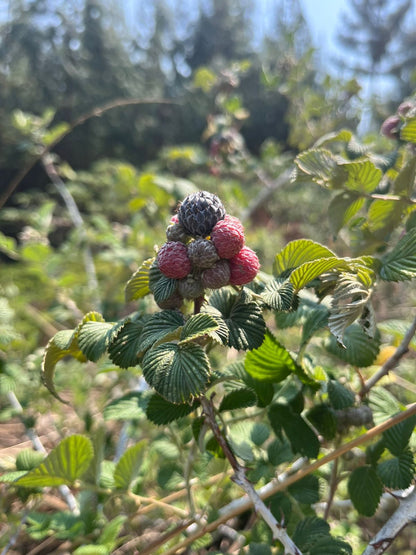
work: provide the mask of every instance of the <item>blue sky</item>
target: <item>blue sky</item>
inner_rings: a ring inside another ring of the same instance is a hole
[[[300,0],[304,13],[305,17],[309,23],[311,32],[316,46],[325,50],[331,50],[335,45],[335,35],[340,23],[340,17],[342,12],[347,10],[349,4],[347,0]]]

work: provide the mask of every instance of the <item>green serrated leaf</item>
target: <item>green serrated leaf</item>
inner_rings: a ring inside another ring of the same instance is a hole
[[[274,466],[279,466],[280,464],[289,462],[293,460],[294,456],[290,443],[286,438],[281,439],[277,438],[267,445],[267,453],[269,462]]]
[[[247,353],[245,359],[245,369],[253,378],[274,383],[278,383],[285,379],[290,374],[297,370],[297,366],[290,354],[274,337],[269,331],[267,331],[262,345],[258,348]]]
[[[368,210],[367,217],[367,223],[369,231],[382,241],[385,237],[385,234],[395,229],[400,223],[407,210],[408,205],[406,200],[394,200],[376,199],[371,204]]]
[[[156,258],[151,258],[146,260],[145,260],[138,270],[134,273],[127,283],[125,289],[125,297],[126,303],[143,297],[150,293],[149,282],[149,275],[150,269]]]
[[[261,294],[261,297],[264,303],[270,308],[277,311],[287,311],[291,309],[294,295],[294,288],[292,283],[289,280],[275,279],[268,282],[264,290]]]
[[[324,246],[311,240],[302,239],[292,241],[286,245],[282,251],[276,255],[274,265],[274,273],[278,276],[303,264],[311,261],[323,258],[336,258],[334,253]]]
[[[404,489],[408,488],[414,479],[415,471],[415,466],[413,454],[409,448],[400,453],[397,457],[381,462],[377,467],[377,472],[383,483],[386,487],[394,489]]]
[[[33,449],[24,449],[17,454],[16,461],[16,469],[19,471],[24,470],[26,471],[31,470],[39,465],[45,458],[45,454],[41,452],[37,451]]]
[[[64,439],[60,443],[47,457],[38,467],[29,472],[23,477],[16,482],[17,485],[27,487],[52,487],[65,484],[70,485],[86,471],[94,455],[91,441],[86,437],[79,435],[73,435]]]
[[[255,405],[257,401],[257,397],[253,390],[245,388],[241,388],[233,391],[224,396],[219,407],[219,411],[235,410],[237,409],[244,408]]]
[[[280,434],[280,429],[283,429],[291,444],[292,449],[294,453],[298,453],[311,458],[316,458],[319,452],[320,446],[319,440],[314,432],[300,415],[292,411],[287,405],[275,404],[270,407],[268,414],[270,422],[276,434]]]
[[[344,143],[348,143],[352,138],[352,131],[344,129],[340,131],[332,132],[328,133],[319,138],[314,144],[315,148],[321,147],[325,145],[340,142]]]
[[[178,419],[186,416],[192,412],[198,407],[198,403],[196,402],[192,404],[187,403],[181,404],[174,404],[169,402],[158,394],[153,394],[150,398],[147,406],[146,413],[147,418],[156,425],[166,425]]]
[[[416,277],[416,227],[408,231],[399,241],[392,251],[383,256],[381,263],[380,277],[387,281],[400,281],[409,280]]]
[[[334,538],[330,536],[327,536],[318,538],[309,552],[309,555],[321,555],[325,552],[325,555],[352,555],[352,547],[346,542],[338,538]]]
[[[335,196],[331,201],[328,210],[328,215],[330,227],[333,234],[337,235],[341,228],[345,226],[361,209],[364,205],[366,201],[365,197],[360,196],[358,193],[344,191]]]
[[[289,486],[288,490],[291,496],[299,503],[311,505],[312,504],[318,502],[320,497],[319,492],[319,480],[317,476],[313,475],[308,475]]]
[[[207,313],[200,313],[190,317],[187,321],[182,329],[180,337],[181,343],[187,341],[191,341],[199,337],[206,335],[212,335],[212,333],[220,329],[220,323],[212,316]]]
[[[407,196],[411,195],[415,184],[416,176],[416,157],[412,156],[405,166],[401,169],[394,182],[393,189],[394,194]]]
[[[163,397],[170,402],[180,404],[191,400],[204,392],[210,377],[209,361],[205,352],[199,345],[191,343],[180,345],[168,341],[156,347],[147,352],[142,362],[143,375],[148,383]]]
[[[339,410],[353,406],[355,402],[355,398],[354,393],[339,382],[335,380],[329,380],[327,386],[328,395],[329,399],[331,405],[334,409]]]
[[[400,138],[404,141],[410,142],[412,143],[416,143],[416,117],[411,117],[413,118],[406,119],[406,120],[400,131]]]
[[[401,455],[402,452],[408,448],[408,444],[416,424],[416,415],[413,415],[382,433],[385,445],[390,452],[397,457]]]
[[[269,438],[270,434],[270,428],[265,424],[261,422],[255,422],[250,432],[250,439],[255,445],[260,446]]]
[[[349,190],[361,193],[371,193],[376,189],[382,176],[382,171],[378,168],[369,160],[362,160],[358,161],[350,162],[340,165],[341,168],[346,171],[347,178],[344,184],[344,187]]]
[[[352,471],[349,477],[348,484],[348,489],[349,495],[354,506],[359,513],[365,516],[373,516],[378,506],[383,490],[383,485],[374,468],[370,466],[366,465],[357,468]]]
[[[395,397],[388,391],[381,387],[373,387],[369,394],[369,405],[373,414],[373,419],[376,425],[380,424],[392,416],[400,411],[402,407]]]
[[[116,465],[114,473],[114,482],[116,488],[126,491],[128,490],[133,480],[136,478],[143,459],[143,452],[147,444],[147,440],[143,440],[132,446],[125,451]]]
[[[329,312],[327,308],[321,305],[314,310],[311,310],[307,316],[304,322],[302,329],[302,333],[301,344],[302,346],[306,345],[316,332],[326,327],[328,323]]]
[[[348,265],[345,260],[334,257],[335,258],[327,258],[319,259],[305,263],[293,270],[289,278],[296,291],[298,291],[304,287],[313,280],[319,276],[331,270],[348,270]]]
[[[308,420],[321,435],[327,440],[331,440],[336,436],[337,428],[337,420],[332,408],[324,404],[314,405],[314,407],[308,411],[306,416]]]
[[[86,361],[85,357],[78,345],[78,335],[79,331],[84,324],[89,321],[102,321],[102,315],[96,312],[90,312],[85,315],[83,319],[75,330],[63,330],[58,332],[47,344],[42,362],[41,378],[42,382],[53,395],[62,402],[67,403],[59,395],[55,389],[53,380],[56,364],[63,358],[67,356],[71,356],[82,362]]]
[[[298,523],[293,536],[293,540],[298,547],[303,551],[308,551],[320,537],[330,537],[330,528],[328,523],[323,519],[316,517],[308,517]]]
[[[147,319],[143,318],[135,321],[126,321],[118,330],[107,349],[109,356],[113,363],[122,368],[135,367],[139,362],[138,358],[142,350],[142,332]]]
[[[177,332],[177,338],[179,338],[180,334],[179,328],[182,328],[184,321],[182,314],[180,312],[172,310],[164,310],[154,314],[148,319],[143,329],[141,337],[140,347],[142,351],[147,349],[170,334]]]
[[[10,483],[17,482],[17,480],[27,475],[27,471],[25,470],[16,471],[6,472],[1,475],[0,476],[0,483]]]
[[[331,354],[352,365],[359,367],[366,367],[373,364],[378,354],[380,346],[380,336],[377,332],[375,338],[370,338],[358,324],[353,324],[346,329],[343,338],[344,348],[339,345],[335,338],[332,335],[324,345]]]
[[[105,525],[102,531],[98,540],[100,545],[105,545],[111,553],[116,546],[118,538],[122,530],[124,524],[128,517],[125,515],[118,515]]]
[[[134,391],[128,393],[121,397],[112,401],[105,407],[103,412],[104,420],[134,420],[144,418],[146,409],[148,402],[148,398],[144,392]]]
[[[249,350],[257,348],[262,344],[265,334],[266,328],[261,309],[256,302],[252,301],[249,292],[245,289],[237,294],[228,289],[223,289],[214,292],[210,299],[210,304],[220,312],[227,326],[229,335],[227,341],[228,346],[241,350]]]
[[[344,274],[339,280],[332,294],[330,313],[328,321],[329,328],[339,344],[345,347],[344,338],[344,334],[347,328],[356,320],[361,317],[368,304],[371,293],[372,279],[370,270],[369,273],[363,272],[363,282],[357,274]]]
[[[334,155],[328,150],[321,148],[319,149],[311,149],[301,153],[295,158],[295,163],[299,169],[305,174],[311,177],[313,181],[321,185],[327,185],[331,179],[333,170],[336,165],[336,161]]]
[[[81,326],[78,337],[78,345],[82,352],[88,360],[95,362],[105,353],[107,346],[110,333],[114,326],[112,323],[107,323],[103,321],[89,321]]]
[[[170,298],[174,294],[177,289],[178,284],[178,280],[166,277],[167,276],[162,275],[162,277],[158,280],[154,286],[153,291],[154,298],[157,303],[161,303]]]

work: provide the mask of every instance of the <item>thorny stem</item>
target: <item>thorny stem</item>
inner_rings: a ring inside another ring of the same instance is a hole
[[[360,392],[360,396],[364,397],[379,380],[385,376],[396,367],[401,358],[408,352],[410,343],[416,332],[416,316],[415,318],[405,335],[399,346],[393,354],[374,375],[365,382]]]
[[[369,544],[363,553],[363,555],[383,555],[393,542],[394,540],[405,526],[416,521],[416,489],[415,489],[406,497],[401,499],[399,506],[393,514],[370,542]]]
[[[215,437],[222,449],[234,472],[232,480],[244,490],[248,496],[257,513],[259,513],[272,531],[273,539],[281,542],[284,547],[285,554],[298,555],[302,555],[302,553],[287,534],[285,529],[279,524],[274,516],[262,500],[253,486],[251,482],[247,479],[245,469],[237,460],[227,440],[221,431],[216,420],[214,406],[211,399],[202,396],[200,400],[206,420]]]
[[[322,458],[288,476],[285,480],[276,480],[269,483],[255,493],[263,500],[286,488],[315,471],[322,466],[338,458],[354,448],[371,440],[378,435],[397,424],[405,420],[416,413],[416,402],[401,413],[374,427],[364,434],[341,446]],[[253,507],[253,502],[247,495],[230,503],[230,508],[224,507],[219,518],[202,527],[196,532],[172,548],[166,551],[163,555],[173,555],[180,550],[185,548],[207,533],[213,532],[222,524],[248,510]]]

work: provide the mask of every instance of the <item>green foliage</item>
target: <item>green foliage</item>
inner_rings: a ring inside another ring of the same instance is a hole
[[[91,443],[89,439],[83,436],[77,435],[73,435],[61,441],[59,445],[54,449],[42,463],[17,481],[19,486],[28,487],[35,487],[56,486],[64,484],[72,484],[76,479],[80,478],[87,469],[93,456],[93,451]]]
[[[230,347],[240,350],[250,350],[260,347],[263,341],[266,329],[261,309],[256,302],[252,299],[250,294],[247,290],[243,288],[240,293],[234,293],[227,289],[218,290],[211,295],[207,309],[209,313],[215,317],[220,316],[224,321],[228,329],[228,336],[225,343]],[[210,311],[210,306],[216,310]]]
[[[247,353],[245,359],[245,369],[254,379],[267,381],[273,383],[278,383],[285,379],[290,374],[296,371],[296,364],[290,354],[274,337],[270,332],[266,332],[265,339],[260,347]]]
[[[123,490],[128,490],[132,481],[136,478],[142,462],[143,455],[143,451],[146,445],[146,441],[144,440],[130,447],[125,451],[116,465],[114,472],[114,483],[116,488]]]
[[[374,468],[370,466],[361,466],[361,467],[354,469],[351,473],[348,480],[348,491],[352,502],[359,513],[365,516],[372,516],[378,507],[383,488],[382,483]]]
[[[182,403],[190,401],[204,391],[210,378],[210,370],[208,358],[203,350],[199,345],[191,343],[177,344],[170,341],[157,346],[147,352],[142,362],[143,375],[148,383],[163,397],[168,401],[174,403]]]
[[[284,431],[291,444],[292,451],[311,458],[317,458],[320,446],[319,441],[312,429],[299,414],[295,413],[287,406],[279,404],[274,404],[269,408],[268,416],[271,424],[278,437],[281,436],[282,429]]]
[[[198,403],[190,404],[186,403],[180,404],[174,404],[169,402],[158,394],[153,394],[150,398],[146,410],[146,415],[149,420],[158,425],[166,425],[178,419],[186,416],[194,411],[198,405]]]
[[[73,553],[110,553],[137,536],[137,516],[144,527],[157,521],[160,541],[172,534],[168,543],[155,546],[161,552],[180,543],[176,518],[200,517],[210,507],[209,522],[230,510],[242,480],[228,474],[239,466],[255,486],[268,490],[275,477],[284,489],[264,502],[304,554],[349,554],[352,550],[346,542],[330,535],[330,524],[317,517],[320,501],[328,501],[328,486],[335,500],[348,494],[359,514],[373,516],[385,488],[407,488],[414,477],[414,417],[388,429],[366,451],[366,465],[357,467],[354,451],[333,468],[336,475],[329,477],[327,467],[285,486],[286,475],[300,464],[298,455],[319,460],[345,441],[340,420],[369,407],[375,424],[388,420],[411,402],[411,390],[403,392],[395,385],[365,389],[365,382],[378,367],[387,336],[400,343],[409,326],[400,312],[415,296],[407,283],[415,274],[414,162],[414,114],[400,116],[400,139],[388,152],[383,138],[359,141],[349,130],[328,133],[353,105],[357,85],[315,80],[312,52],[300,45],[289,27],[302,24],[298,13],[291,25],[279,11],[280,30],[275,39],[267,39],[267,64],[252,54],[244,32],[244,9],[228,2],[213,2],[212,13],[201,12],[193,37],[212,47],[210,51],[185,50],[169,33],[169,16],[163,13],[164,2],[155,6],[155,35],[138,38],[125,63],[112,63],[131,40],[107,41],[102,12],[84,14],[85,35],[69,57],[66,45],[75,30],[53,45],[67,67],[91,72],[100,90],[98,97],[70,86],[83,80],[69,76],[65,83],[78,110],[88,109],[89,98],[113,99],[115,91],[126,100],[145,91],[148,97],[186,93],[183,105],[128,107],[85,121],[87,133],[72,132],[60,110],[44,110],[40,99],[33,108],[41,117],[23,111],[30,104],[30,90],[17,91],[25,101],[13,115],[15,139],[30,159],[67,135],[59,154],[64,158],[72,148],[88,157],[102,152],[136,160],[153,152],[156,157],[139,170],[127,161],[102,160],[79,172],[51,152],[50,159],[67,195],[45,187],[39,195],[21,193],[4,212],[8,235],[0,234],[0,251],[7,260],[0,293],[0,417],[5,421],[20,412],[14,396],[21,398],[21,420],[30,431],[42,425],[44,419],[31,416],[51,411],[50,396],[37,388],[38,349],[48,341],[42,365],[42,381],[53,395],[64,388],[74,410],[54,404],[54,426],[63,438],[75,426],[84,435],[69,435],[47,455],[22,450],[14,464],[0,459],[4,495],[0,507],[10,525],[4,545],[16,536],[15,524],[23,514],[8,516],[11,510],[44,495],[44,488],[70,484],[80,515],[48,508],[47,512],[26,511],[25,534],[39,543],[48,537],[70,542]],[[172,311],[159,308],[177,290],[178,282],[163,275],[150,255],[165,239],[165,228],[182,197],[201,188],[221,194],[228,212],[244,218],[246,242],[258,251],[263,271],[246,287],[224,287]],[[259,517],[246,535],[243,551],[271,553],[272,534]],[[237,59],[225,69],[214,55],[218,45],[208,31],[216,26]],[[285,121],[255,156],[244,146],[258,148],[265,126],[260,124],[263,111],[270,121]],[[279,178],[291,164],[287,140],[298,150],[292,182],[280,184]],[[73,229],[62,201],[69,194],[82,216]],[[208,149],[176,142],[201,135],[205,119]],[[193,65],[206,64],[192,75],[193,91],[177,60]],[[349,440],[360,437],[363,421],[347,421]],[[24,28],[38,13],[34,2],[23,21],[20,7],[15,10]],[[27,48],[18,68],[8,64],[14,76],[25,74]],[[394,307],[394,319],[377,327],[376,320]],[[172,61],[168,87],[159,60]],[[202,536],[191,549],[205,548],[214,537]],[[118,44],[110,65],[102,54]],[[100,72],[87,62],[98,51]],[[229,32],[240,24],[242,33],[238,40]],[[349,524],[358,518],[352,510],[343,520]],[[328,206],[328,222],[322,216],[322,206]],[[409,380],[405,363],[398,370]],[[142,540],[133,549],[148,549]],[[140,69],[129,63],[140,58]],[[77,362],[94,362],[79,369]],[[330,513],[331,528],[338,518]],[[104,75],[115,85],[107,88]],[[205,118],[208,104],[214,113]]]

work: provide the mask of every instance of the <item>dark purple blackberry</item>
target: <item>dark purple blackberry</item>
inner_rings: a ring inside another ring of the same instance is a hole
[[[224,219],[226,212],[221,200],[214,194],[204,191],[200,191],[187,196],[182,203],[179,209],[178,214],[179,222],[189,235],[204,237],[208,236],[217,222]]]

